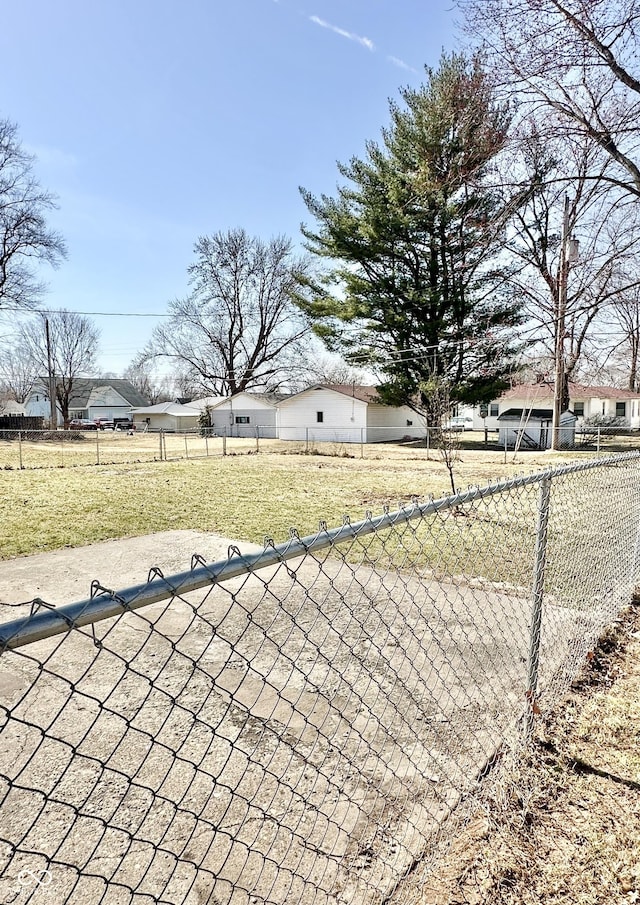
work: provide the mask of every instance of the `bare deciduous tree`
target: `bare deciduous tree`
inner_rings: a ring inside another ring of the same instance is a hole
[[[0,389],[6,399],[11,399],[19,403],[23,403],[32,387],[37,375],[37,370],[33,360],[27,348],[20,344],[13,343],[0,350]]]
[[[46,216],[56,206],[54,196],[43,190],[33,175],[34,158],[23,150],[17,136],[17,127],[8,120],[0,120],[0,308],[7,306],[22,308],[35,307],[44,288],[37,275],[37,265],[42,262],[56,267],[67,254],[62,236],[47,227]]]
[[[151,361],[145,360],[144,353],[140,353],[123,372],[123,377],[128,380],[141,395],[152,405],[171,400],[174,394],[167,378],[159,375],[155,372]]]
[[[357,368],[338,358],[331,358],[325,354],[323,350],[319,350],[317,354],[308,363],[308,372],[300,384],[299,390],[317,383],[347,385],[365,385],[370,384],[374,381],[373,373]]]
[[[637,203],[620,191],[613,191],[601,177],[611,168],[611,161],[584,138],[552,142],[536,125],[519,141],[520,164],[527,177],[523,181],[523,191],[529,191],[528,202],[516,209],[506,249],[520,264],[510,280],[523,299],[528,316],[530,332],[552,356],[561,331],[564,354],[562,410],[569,407],[569,382],[579,370],[583,361],[599,343],[599,320],[621,291],[638,291],[638,274],[631,268],[624,270],[623,263],[633,261],[640,236],[640,218],[636,210]],[[567,202],[566,238],[576,236],[580,241],[580,257],[569,266],[565,260],[566,297],[561,321],[560,311],[563,229],[565,198]]]
[[[20,339],[34,363],[38,373],[41,378],[48,374],[49,351],[56,382],[56,394],[65,425],[69,419],[69,407],[76,379],[89,373],[94,367],[98,348],[99,332],[90,319],[75,312],[61,310],[47,315],[40,313],[34,318],[25,323],[20,330]],[[46,326],[47,320],[49,327],[50,351],[47,347]]]
[[[170,302],[168,322],[156,328],[144,358],[163,357],[172,361],[205,392],[217,395],[227,395],[250,389],[273,389],[304,366],[307,342],[310,332],[309,322],[295,303],[306,294],[307,262],[293,255],[291,242],[283,237],[272,238],[268,243],[248,235],[242,228],[199,238],[195,246],[196,260],[188,269],[192,290],[188,297]]]
[[[614,361],[618,358],[621,372],[626,372],[626,387],[633,392],[640,392],[640,274],[636,274],[635,283],[631,274],[625,274],[622,282],[625,284],[614,297],[608,311],[610,323],[619,338],[610,353],[610,359]]]
[[[547,120],[547,125],[561,131],[586,136],[616,164],[600,178],[640,197],[640,71],[636,30],[640,22],[640,0],[456,0],[465,13],[468,32],[483,44],[496,78],[511,95],[515,93],[528,110],[544,108],[555,111],[555,120]]]

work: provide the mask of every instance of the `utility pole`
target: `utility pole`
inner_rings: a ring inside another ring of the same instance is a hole
[[[50,337],[49,324],[48,319],[45,319],[45,326],[47,353],[49,394],[50,404],[50,424],[52,430],[57,430],[56,388]]]
[[[560,450],[560,422],[565,380],[565,345],[567,294],[569,265],[577,260],[578,241],[569,237],[571,206],[568,195],[565,195],[563,225],[560,259],[558,271],[557,290],[557,299],[555,315],[555,362],[554,399],[552,427],[551,450]]]

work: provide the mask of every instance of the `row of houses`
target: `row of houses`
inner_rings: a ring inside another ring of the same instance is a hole
[[[283,440],[332,440],[340,442],[377,442],[388,440],[424,438],[424,420],[407,406],[394,407],[382,404],[375,387],[337,384],[318,384],[290,396],[244,392],[228,397],[209,396],[187,402],[167,402],[150,406],[127,379],[76,380],[69,417],[90,420],[128,417],[150,430],[183,431],[196,430],[206,422],[215,433],[239,437],[279,438]],[[552,421],[553,385],[545,383],[514,386],[486,407],[477,407],[466,412],[475,430],[517,430],[524,424],[540,446],[546,446]],[[570,411],[563,416],[567,430],[580,429],[586,421],[595,418],[617,418],[633,429],[640,429],[640,395],[627,390],[601,386],[588,386],[572,383],[570,387]],[[49,402],[45,385],[35,387],[24,404],[24,415],[49,417]]]
[[[337,442],[379,442],[396,439],[417,439],[425,437],[425,421],[408,407],[383,405],[374,386],[318,384],[292,395],[284,396],[243,392],[229,397],[208,397],[185,404],[167,403],[132,410],[135,420],[146,422],[150,429],[181,430],[196,428],[205,421],[215,433],[238,437],[249,437],[278,438],[282,440],[331,440]]]
[[[229,436],[275,438],[290,440],[331,440],[339,442],[378,442],[386,440],[424,438],[425,422],[407,406],[394,407],[382,404],[375,387],[353,385],[319,384],[289,396],[246,392],[227,397],[209,396],[187,402],[165,402],[150,406],[127,380],[110,379],[77,379],[69,409],[69,419],[88,420],[130,418],[138,425],[149,429],[181,432],[198,429],[205,423],[216,433]],[[50,408],[46,385],[36,385],[22,407],[25,415],[49,418]]]

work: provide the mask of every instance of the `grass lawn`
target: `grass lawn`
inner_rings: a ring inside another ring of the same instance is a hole
[[[331,527],[340,523],[345,513],[354,521],[363,518],[366,509],[378,514],[383,505],[409,501],[412,496],[442,495],[451,492],[446,471],[437,454],[424,449],[390,446],[366,447],[366,458],[347,458],[343,450],[338,456],[284,454],[270,451],[267,443],[259,454],[183,460],[0,471],[0,560],[63,547],[73,547],[107,539],[135,536],[171,529],[193,529],[218,532],[228,537],[261,543],[267,534],[279,542],[287,538],[292,525],[303,535],[314,533],[321,518]],[[576,456],[545,452],[520,454],[516,461],[502,453],[463,448],[456,469],[458,487],[483,483],[501,476],[534,471]]]

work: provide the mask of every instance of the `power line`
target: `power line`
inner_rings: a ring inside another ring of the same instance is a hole
[[[0,312],[20,312],[24,314],[36,314],[51,315],[63,313],[69,313],[87,316],[122,317],[171,317],[188,316],[184,315],[165,313],[133,312],[82,311],[71,310],[70,313],[68,309],[25,309],[20,307],[2,306]]]

